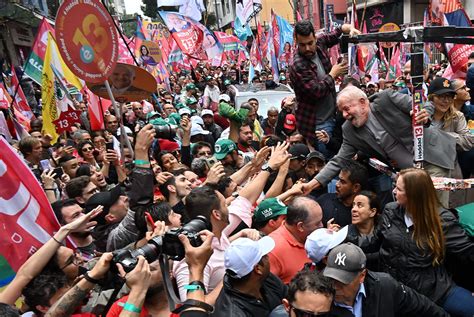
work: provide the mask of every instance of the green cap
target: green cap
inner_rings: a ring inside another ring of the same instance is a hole
[[[181,103],[176,104],[175,108],[177,109],[175,110],[178,110],[184,107],[186,107],[186,105],[185,104],[180,102]]]
[[[237,150],[237,148],[236,144],[232,141],[228,139],[219,139],[215,144],[215,155],[214,155],[218,160],[222,160],[223,159],[230,153],[235,150]]]
[[[173,121],[175,125],[179,125],[181,118],[179,114],[177,113],[172,113],[168,116],[169,122],[170,124]]]
[[[162,118],[154,118],[150,120],[149,121],[148,123],[155,125],[160,125],[160,126],[164,125],[168,125],[168,123]]]
[[[185,86],[186,90],[196,89],[196,87],[194,83],[189,83]]]
[[[231,80],[227,79],[225,80],[224,81],[224,85],[227,85],[225,86],[230,85],[231,85]]]
[[[196,98],[192,97],[191,97],[187,99],[186,102],[187,105],[190,105],[198,103],[198,100]]]
[[[277,198],[269,198],[263,200],[257,207],[254,212],[253,221],[258,222],[263,222],[274,218],[280,215],[287,215],[287,207],[282,201]]]
[[[207,82],[212,80],[214,78],[211,76],[206,76],[205,79]]]
[[[155,111],[150,111],[152,112],[148,112],[146,115],[146,119],[148,122],[151,118],[156,117],[161,118],[161,114],[160,113]]]

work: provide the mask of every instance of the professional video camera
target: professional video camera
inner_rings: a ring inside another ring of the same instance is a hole
[[[203,242],[199,235],[199,232],[209,228],[208,222],[204,216],[199,216],[180,228],[172,229],[166,232],[164,236],[158,236],[153,238],[145,245],[135,250],[118,250],[114,252],[113,262],[121,264],[126,272],[129,272],[133,270],[138,262],[137,256],[142,255],[150,263],[158,259],[161,253],[165,254],[170,258],[178,261],[183,259],[185,255],[184,247],[178,237],[181,233],[187,236],[192,246],[199,247]]]

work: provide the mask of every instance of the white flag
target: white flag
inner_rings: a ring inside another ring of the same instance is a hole
[[[252,14],[255,10],[256,7],[261,7],[261,0],[236,0],[236,15],[244,25],[247,24],[248,20]]]
[[[157,0],[157,4],[158,8],[162,6],[181,6],[185,4],[186,0]]]
[[[200,14],[205,11],[205,7],[203,1],[204,0],[189,0],[189,1],[183,4],[179,9],[179,13],[185,16],[187,16],[196,21],[200,21],[202,19],[202,15]]]

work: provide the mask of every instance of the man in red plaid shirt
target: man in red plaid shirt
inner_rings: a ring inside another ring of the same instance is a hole
[[[310,21],[305,20],[296,23],[295,30],[296,42],[298,46],[298,50],[295,54],[293,62],[289,69],[290,78],[296,95],[297,104],[296,115],[297,128],[302,135],[305,136],[309,143],[322,153],[328,158],[334,154],[327,151],[325,144],[317,141],[315,132],[324,130],[331,138],[335,123],[336,100],[335,78],[346,73],[348,67],[346,61],[335,65],[331,65],[329,53],[329,48],[338,44],[341,33],[348,33],[352,35],[361,33],[346,23],[330,33],[324,34],[316,37],[313,25]]]

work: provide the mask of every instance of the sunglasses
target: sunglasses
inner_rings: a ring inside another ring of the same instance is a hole
[[[82,149],[82,152],[88,152],[93,151],[93,148],[91,147],[86,147]]]
[[[80,258],[81,256],[81,254],[77,252],[76,252],[68,258],[68,259],[60,269],[62,270],[68,266],[72,264],[76,266],[78,266],[83,263],[82,259]]]
[[[316,316],[321,317],[327,317],[331,316],[330,312],[321,312],[315,313],[313,312],[300,309],[297,308],[292,305],[290,305],[290,310],[293,310],[294,314],[295,312],[296,317],[312,317]]]

